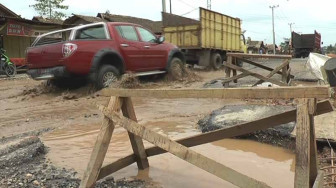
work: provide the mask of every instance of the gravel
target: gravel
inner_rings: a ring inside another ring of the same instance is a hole
[[[292,106],[286,106],[272,105],[268,106],[264,105],[230,105],[214,111],[209,115],[202,119],[198,123],[199,127],[202,132],[207,132],[223,128],[231,127],[239,124],[263,118],[292,109]],[[294,138],[292,138],[291,133],[295,126],[295,122],[290,122],[292,123],[284,124],[264,130],[257,131],[253,133],[248,134],[237,137],[238,138],[243,138],[255,140],[264,143],[268,143],[273,145],[282,146],[286,148],[292,149],[295,147]]]
[[[35,188],[37,187],[66,188],[79,187],[80,180],[77,176],[77,172],[76,171],[63,168],[57,168],[47,160],[46,161],[45,155],[48,151],[48,150],[37,136],[30,137],[27,137],[11,144],[2,140],[2,144],[8,144],[8,146],[4,147],[0,150],[0,187],[6,187],[10,188],[19,187]],[[115,181],[113,177],[109,177],[97,182],[95,188],[136,188],[149,187],[145,181],[133,179],[123,179]]]

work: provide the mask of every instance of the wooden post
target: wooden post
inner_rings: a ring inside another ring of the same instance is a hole
[[[282,69],[282,82],[287,83],[288,75],[287,74],[289,66],[288,68],[288,66],[284,66]],[[290,62],[287,60],[286,60],[282,63],[285,64],[286,62],[286,61]]]
[[[239,66],[238,65],[238,61],[237,58],[233,57],[234,66],[235,65]],[[233,72],[233,76],[237,76],[237,70],[233,69],[232,72]],[[238,80],[236,79],[234,79],[234,83],[237,83]]]
[[[310,186],[311,188],[314,183],[318,173],[317,151],[316,139],[315,134],[314,120],[314,116],[316,112],[317,104],[317,99],[315,98],[308,100],[309,115],[309,119],[310,123],[309,122],[310,127],[309,131],[310,135],[310,141],[309,139],[310,149],[310,167],[309,172]]]
[[[323,171],[319,171],[316,179],[314,183],[313,188],[323,188],[324,186],[324,173]]]
[[[84,173],[80,186],[80,188],[88,188],[93,187],[97,179],[104,159],[114,130],[114,124],[110,119],[105,116],[103,120],[101,128],[99,133],[94,147],[86,170]],[[111,97],[108,107],[112,111],[119,111],[121,107],[121,102],[122,102],[119,97]]]
[[[313,118],[316,108],[316,99],[299,99],[299,102],[297,108],[296,136],[296,156],[295,179],[295,188],[310,188],[312,187],[317,175],[317,163],[315,133],[313,128],[314,124]]]
[[[230,78],[231,70],[231,68],[226,66],[225,67],[225,78],[228,78],[226,79]],[[227,64],[232,64],[232,56],[227,56]],[[224,85],[224,87],[229,87],[229,82],[225,82]]]
[[[143,142],[141,138],[142,137],[137,136],[130,132],[128,132],[129,136],[133,151],[135,155],[137,163],[139,169],[145,169],[149,167],[149,165]],[[122,98],[122,111],[124,116],[136,122],[137,122],[137,120],[133,105],[131,98],[127,97],[126,98]]]

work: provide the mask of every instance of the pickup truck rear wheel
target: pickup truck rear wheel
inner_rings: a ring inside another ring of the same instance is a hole
[[[211,56],[211,66],[214,67],[212,68],[216,70],[220,69],[223,64],[223,61],[221,55],[218,53],[213,53]]]
[[[105,88],[110,86],[113,82],[117,81],[117,80],[120,75],[120,74],[117,68],[111,65],[102,65],[100,69],[99,70],[96,82],[96,87],[99,89]]]

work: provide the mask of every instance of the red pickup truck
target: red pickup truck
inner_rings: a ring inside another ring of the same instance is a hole
[[[107,23],[103,22],[79,26],[72,28],[52,32],[39,36],[27,50],[27,57],[28,73],[32,78],[37,80],[50,79],[57,82],[64,83],[69,81],[76,77],[83,77],[87,78],[94,83],[98,89],[107,87],[121,75],[126,72],[133,72],[139,76],[170,72],[174,66],[183,66],[185,61],[185,57],[177,47],[168,43],[164,43],[164,36],[157,37],[149,30],[137,24],[115,22]]]

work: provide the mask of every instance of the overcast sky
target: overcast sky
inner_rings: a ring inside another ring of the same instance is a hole
[[[275,10],[275,33],[276,43],[279,44],[283,38],[290,38],[290,29],[288,23],[293,23],[293,30],[297,32],[308,33],[312,33],[316,30],[321,33],[324,45],[336,44],[336,18],[334,15],[336,4],[336,0],[321,0],[317,1],[295,0],[212,0],[212,10],[235,17],[242,19],[242,27],[246,32],[245,36],[250,37],[254,40],[262,40],[266,43],[272,43],[272,25],[270,5],[280,5]],[[69,5],[69,9],[64,12],[69,16],[73,13],[94,16],[99,12],[104,12],[108,10],[113,14],[127,15],[155,20],[161,20],[162,0],[70,0],[65,0],[63,4]],[[171,0],[173,13],[179,15],[184,15],[187,17],[198,19],[198,11],[197,7],[207,7],[207,0]],[[34,0],[0,0],[1,3],[13,11],[25,18],[30,19],[37,14],[29,5],[34,4]],[[167,0],[167,11],[169,11],[169,0]]]

